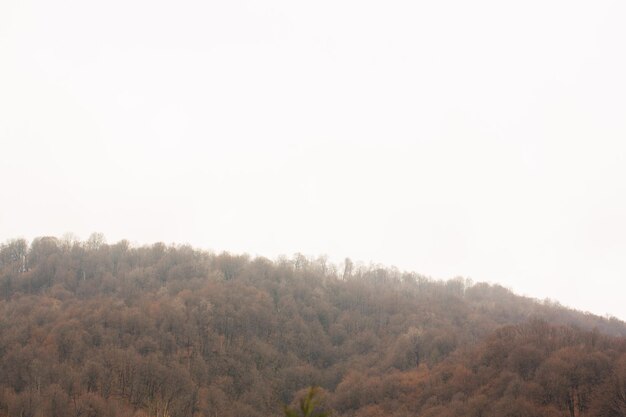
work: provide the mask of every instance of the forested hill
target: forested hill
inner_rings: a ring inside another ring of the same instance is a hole
[[[44,237],[30,242],[12,240],[0,247],[0,417],[114,416],[155,417],[231,417],[281,416],[283,407],[311,385],[319,385],[325,395],[323,405],[335,416],[520,416],[626,416],[626,324],[616,319],[608,319],[516,295],[502,287],[456,279],[444,282],[390,268],[353,266],[349,261],[339,269],[321,258],[311,259],[301,256],[276,260],[205,252],[186,246],[155,245],[135,248],[125,241],[109,245],[95,234],[86,242]]]

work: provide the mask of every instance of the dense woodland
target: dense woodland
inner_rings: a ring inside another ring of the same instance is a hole
[[[441,281],[387,267],[354,265],[350,260],[339,266],[300,255],[273,260],[197,250],[187,246],[151,245],[137,248],[124,241],[107,245],[101,235],[93,234],[85,243],[69,238],[41,237],[30,243],[15,239],[0,246],[0,417],[24,417],[149,417],[234,417],[281,416],[284,404],[289,404],[315,384],[323,394],[322,407],[334,416],[357,417],[407,416],[526,417],[626,416],[626,324],[614,318],[604,318],[571,310],[554,303],[517,296],[501,286],[457,280]]]

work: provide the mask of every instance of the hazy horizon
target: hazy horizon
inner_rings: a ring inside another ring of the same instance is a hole
[[[10,0],[0,3],[0,174],[4,180],[0,225],[0,240],[75,233],[84,240],[94,231],[102,232],[109,241],[187,243],[199,248],[272,257],[297,252],[378,263],[442,279],[458,276],[497,283],[534,298],[550,298],[577,309],[626,319],[626,116],[625,2],[533,1],[513,5],[488,0],[425,2],[322,1],[313,3],[286,1],[149,2],[144,0],[94,3],[72,1]]]
[[[226,248],[218,248],[197,246],[189,242],[173,242],[156,241],[146,242],[132,241],[125,238],[110,240],[103,232],[93,232],[88,235],[80,236],[72,232],[67,232],[60,236],[47,235],[34,236],[30,238],[21,236],[3,240],[0,244],[17,239],[24,239],[29,243],[38,238],[51,237],[64,241],[72,241],[87,242],[92,235],[97,234],[104,238],[104,244],[113,245],[122,241],[127,241],[131,247],[143,247],[161,243],[171,247],[190,246],[194,249],[217,254],[225,252],[235,255],[245,255],[254,258],[264,258],[275,261],[285,257],[289,259],[297,255],[302,255],[311,260],[323,258],[331,265],[337,268],[337,273],[341,276],[346,259],[350,259],[355,268],[362,267],[366,268],[371,267],[397,268],[400,272],[415,273],[432,280],[447,280],[461,278],[474,284],[483,282],[494,285],[500,285],[522,296],[533,298],[540,302],[558,303],[563,306],[583,312],[595,314],[608,318],[614,317],[626,322],[624,318],[608,313],[599,313],[588,310],[564,303],[557,298],[547,296],[543,297],[520,292],[511,286],[496,280],[476,280],[469,276],[460,275],[450,276],[434,276],[415,270],[400,268],[396,265],[381,263],[371,259],[367,261],[353,258],[348,255],[343,257],[331,256],[326,253],[313,254],[296,251],[289,253],[278,253],[271,255],[261,253],[239,252],[230,251]]]

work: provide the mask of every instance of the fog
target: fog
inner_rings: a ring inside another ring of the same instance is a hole
[[[0,3],[0,175],[2,179],[0,239],[74,233],[85,239],[93,230],[104,233],[110,243],[124,238],[139,244],[163,241],[270,257],[297,252],[392,265],[438,278],[469,277],[476,281],[498,282],[522,294],[552,299],[579,309],[626,318],[624,298],[626,271],[626,55],[624,51],[626,3],[617,1],[530,1],[517,4],[493,1],[210,1],[111,1],[105,2],[6,0]]]

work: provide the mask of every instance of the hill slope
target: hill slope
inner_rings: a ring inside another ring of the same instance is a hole
[[[8,241],[0,251],[0,416],[279,416],[282,404],[290,402],[299,391],[311,385],[320,385],[326,393],[325,405],[339,416],[462,416],[575,416],[584,415],[623,416],[626,404],[626,324],[616,319],[607,319],[518,296],[497,285],[471,284],[461,279],[442,282],[388,268],[346,268],[340,273],[322,258],[313,260],[299,255],[279,261],[198,251],[186,246],[170,247],[160,244],[137,248],[124,241],[108,246],[95,236],[85,243],[39,237],[29,245],[20,240]]]

